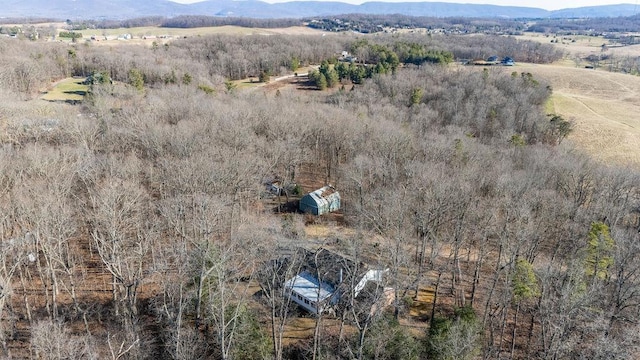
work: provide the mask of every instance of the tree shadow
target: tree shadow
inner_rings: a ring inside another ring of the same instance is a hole
[[[291,200],[275,206],[272,210],[272,212],[277,214],[280,213],[300,213],[299,208],[299,199],[294,199],[296,200]]]
[[[87,91],[83,90],[74,90],[72,91],[64,91],[65,94],[73,94],[77,95],[84,96],[87,94]]]

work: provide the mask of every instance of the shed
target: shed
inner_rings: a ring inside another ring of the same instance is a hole
[[[514,60],[510,57],[506,57],[502,59],[501,64],[505,66],[514,66],[515,64]]]
[[[328,185],[307,194],[300,199],[299,206],[300,211],[306,213],[310,213],[314,215],[320,215],[338,210],[340,209],[341,203],[340,194],[330,185]]]

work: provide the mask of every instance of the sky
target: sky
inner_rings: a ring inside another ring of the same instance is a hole
[[[474,4],[489,4],[507,6],[518,6],[540,8],[548,10],[555,10],[567,8],[616,4],[626,3],[631,4],[637,4],[639,0],[462,0],[458,1],[446,0],[434,0],[434,2],[473,3]],[[383,1],[387,2],[410,1],[422,1],[420,0],[331,0],[355,4],[359,4],[366,1]],[[170,0],[179,3],[193,3],[202,1],[204,0]],[[269,3],[292,1],[294,0],[260,0]]]

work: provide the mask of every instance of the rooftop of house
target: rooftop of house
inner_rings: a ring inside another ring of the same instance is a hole
[[[334,187],[330,186],[332,185],[328,185],[321,188],[311,192],[308,195],[315,198],[321,198],[325,199],[330,197],[332,195],[337,192]]]
[[[335,290],[332,286],[324,282],[319,281],[315,276],[306,271],[304,271],[286,282],[285,286],[313,302],[321,302],[329,298]]]

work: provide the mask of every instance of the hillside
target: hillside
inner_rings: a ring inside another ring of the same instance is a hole
[[[241,1],[225,0],[209,0],[187,5],[164,0],[149,0],[143,1],[125,0],[103,1],[75,1],[71,2],[60,0],[47,1],[39,0],[18,1],[12,0],[0,10],[0,17],[12,17],[31,18],[35,17],[79,20],[80,19],[124,19],[149,16],[158,16],[171,17],[179,15],[199,15],[262,18],[295,18],[356,13],[365,14],[401,14],[415,16],[450,17],[529,18],[542,18],[605,17],[628,16],[636,14],[636,5],[628,4],[573,8],[554,11],[528,7],[446,3],[438,2],[367,2],[360,5],[354,5],[338,2],[298,1],[270,4],[256,0]]]
[[[227,28],[181,36],[76,42],[0,37],[0,80],[0,358],[79,359],[404,359],[637,359],[640,332],[640,170],[610,161],[595,161],[576,144],[584,123],[616,121],[615,127],[637,126],[621,112],[636,111],[637,77],[557,64],[564,56],[553,44],[502,36],[435,34],[264,35]],[[331,184],[314,198],[332,201],[329,214],[303,213],[298,205],[304,194]],[[516,59],[516,66],[464,65],[453,60],[507,54]],[[593,126],[587,133],[601,149],[617,139]],[[304,295],[292,297],[296,279],[303,279]],[[588,108],[573,117],[559,111]]]

